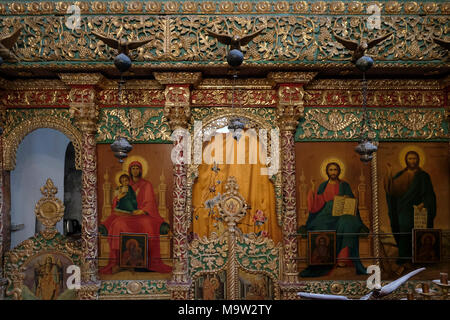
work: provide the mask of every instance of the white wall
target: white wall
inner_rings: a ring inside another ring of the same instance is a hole
[[[16,167],[11,173],[11,224],[25,224],[24,229],[17,231],[11,232],[11,248],[13,248],[22,242],[35,234],[35,225],[36,217],[34,213],[35,205],[43,195],[39,189],[45,184],[47,179],[51,178],[58,190],[56,197],[64,202],[64,164],[65,154],[67,146],[70,141],[63,133],[53,129],[42,128],[34,131],[26,136],[19,146],[16,157]],[[63,233],[62,219],[57,225],[57,230],[61,233]]]

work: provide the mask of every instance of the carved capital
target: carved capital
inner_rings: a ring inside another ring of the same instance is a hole
[[[199,72],[153,72],[154,76],[157,81],[163,85],[186,84],[196,86],[200,82],[202,78],[202,74]]]
[[[302,84],[295,84],[289,85],[281,84],[278,89],[278,95],[277,114],[280,130],[285,131],[295,131],[298,123],[299,118],[304,117],[304,95],[305,93]]]
[[[179,128],[186,128],[191,116],[191,111],[190,107],[191,103],[191,94],[190,87],[198,85],[202,78],[200,72],[155,72],[154,75],[156,80],[161,84],[166,86],[164,93],[165,99],[164,115],[169,121],[172,130]]]
[[[81,103],[75,102],[70,104],[69,112],[71,117],[75,119],[81,131],[84,132],[95,133],[97,130],[97,124],[99,117],[99,109],[97,104],[93,102],[87,103]]]
[[[303,86],[311,81],[317,74],[317,72],[270,72],[267,78],[272,81],[275,85],[277,87],[278,99],[277,111],[280,130],[288,131],[292,131],[296,130],[299,118],[303,117],[304,111],[304,96],[305,94]]]
[[[173,131],[178,128],[186,128],[189,121],[191,117],[191,109],[190,98],[191,94],[190,89],[188,85],[167,85],[164,92],[165,96],[165,100],[164,115],[169,121],[170,125]]]
[[[317,74],[317,72],[270,72],[268,75],[268,79],[274,82],[274,84],[306,84],[310,82]]]
[[[97,97],[96,86],[100,85],[104,78],[101,74],[80,73],[74,74],[65,74],[58,74],[62,81],[71,88],[69,94],[70,115],[76,120],[82,132],[96,132],[99,113],[97,102]]]

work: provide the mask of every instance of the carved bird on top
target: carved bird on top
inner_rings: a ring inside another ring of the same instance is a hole
[[[380,43],[389,37],[393,34],[393,31],[383,36],[370,41],[362,40],[358,43],[357,41],[346,39],[340,37],[335,34],[334,36],[336,40],[340,43],[347,49],[353,51],[351,62],[354,63],[360,58],[365,55],[365,51],[371,49],[376,45]]]
[[[250,34],[242,36],[236,34],[232,35],[226,34],[219,34],[209,30],[207,30],[208,35],[209,35],[215,38],[221,43],[226,45],[230,45],[230,50],[236,49],[240,51],[241,51],[241,46],[245,46],[246,45],[263,31],[265,29],[262,29]]]
[[[129,41],[125,38],[121,38],[121,32],[120,31],[117,37],[119,39],[104,36],[99,33],[92,31],[92,34],[100,40],[102,41],[109,46],[117,50],[118,50],[118,54],[124,53],[124,54],[128,56],[130,50],[133,50],[138,48],[146,44],[152,40],[153,39],[149,39],[137,41]]]
[[[441,39],[437,38],[433,38],[433,41],[437,44],[441,46],[443,48],[450,51],[450,41],[448,41]]]
[[[9,35],[4,37],[0,39],[0,55],[5,61],[10,62],[17,62],[18,60],[17,56],[12,52],[11,53],[11,48],[13,47],[20,35],[22,29],[21,25],[18,29]]]

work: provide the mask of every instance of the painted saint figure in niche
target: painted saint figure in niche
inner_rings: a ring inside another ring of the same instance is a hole
[[[329,245],[330,241],[328,237],[323,235],[324,236],[318,236],[316,239],[315,243],[316,245],[312,252],[311,261],[314,263],[321,264],[326,263],[333,262],[333,259]]]
[[[357,274],[367,274],[366,268],[362,264],[359,258],[359,237],[354,233],[367,233],[369,230],[363,223],[360,217],[359,210],[357,210],[355,215],[346,214],[338,216],[333,216],[332,213],[335,196],[346,196],[354,198],[350,185],[346,182],[339,179],[341,172],[341,165],[336,162],[328,162],[325,169],[328,180],[320,184],[317,190],[316,189],[314,180],[311,181],[311,189],[308,194],[308,210],[309,214],[306,226],[306,231],[332,230],[336,230],[337,236],[336,251],[340,260],[338,266],[344,267],[354,265]],[[310,265],[299,274],[303,277],[316,277],[328,274],[333,268],[333,266],[320,266]],[[352,235],[344,235],[349,232]],[[345,260],[351,257],[351,260]]]
[[[392,230],[398,249],[398,254],[397,265],[411,264],[412,242],[411,232],[414,227],[414,205],[419,210],[427,209],[427,228],[433,228],[433,221],[436,215],[436,198],[430,176],[428,173],[421,169],[420,165],[420,157],[418,152],[411,150],[405,154],[404,160],[406,167],[392,176],[392,167],[390,163],[387,163],[387,172],[385,176],[384,184],[388,208],[388,213]]]
[[[35,296],[43,300],[55,300],[59,296],[60,292],[61,281],[63,280],[62,274],[62,269],[61,262],[58,260],[55,262],[52,255],[47,255],[44,260],[44,264],[38,264],[38,266],[35,270],[36,287]]]
[[[217,299],[215,294],[220,285],[220,283],[219,279],[215,276],[212,277],[208,275],[204,280],[203,285],[203,299],[206,300],[213,300]]]
[[[153,186],[150,182],[142,178],[143,168],[141,162],[137,161],[133,161],[129,165],[128,171],[130,179],[130,185],[136,195],[137,205],[137,209],[129,213],[125,213],[115,210],[119,201],[117,196],[113,199],[112,210],[111,214],[103,224],[108,232],[108,240],[110,247],[110,253],[108,265],[101,269],[100,273],[105,274],[109,274],[113,273],[113,268],[118,268],[119,248],[119,237],[120,233],[142,233],[148,235],[149,242],[147,256],[148,254],[148,263],[147,270],[163,273],[168,273],[172,271],[172,268],[162,262],[160,254],[160,231],[164,221],[160,215],[157,208]]]
[[[434,246],[436,241],[436,237],[431,233],[426,233],[421,236],[420,241],[421,246],[420,247],[418,251],[417,258],[418,261],[425,262],[430,262],[434,261],[439,260],[438,254],[436,252]]]
[[[129,239],[126,243],[126,250],[123,252],[122,257],[123,261],[126,266],[137,267],[145,267],[144,264],[144,260],[142,256],[142,249],[139,245],[136,239]]]

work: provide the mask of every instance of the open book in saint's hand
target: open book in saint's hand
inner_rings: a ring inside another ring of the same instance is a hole
[[[346,196],[335,196],[334,199],[332,211],[332,216],[351,215],[356,215],[357,203],[357,199]]]

